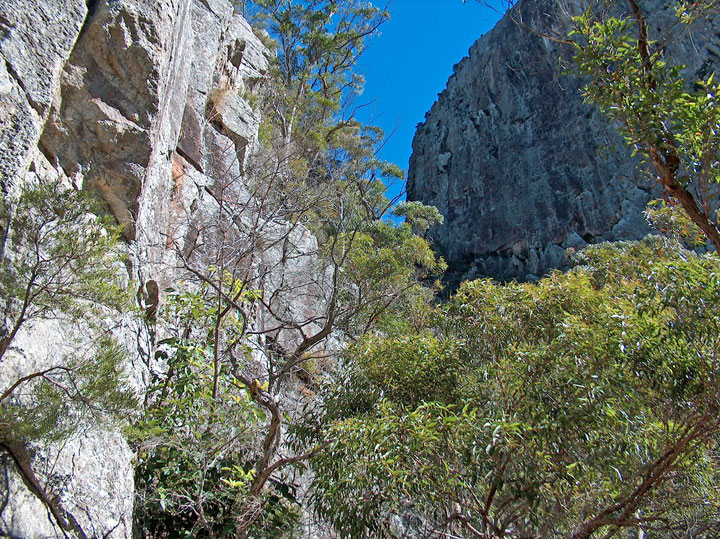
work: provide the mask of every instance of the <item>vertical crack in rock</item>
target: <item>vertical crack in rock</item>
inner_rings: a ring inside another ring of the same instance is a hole
[[[37,112],[38,116],[43,116],[45,111],[42,104],[33,99],[32,94],[27,90],[21,77],[16,73],[15,69],[11,63],[5,62],[5,67],[8,74],[24,94],[30,106]]]
[[[83,35],[87,29],[92,23],[100,7],[104,0],[86,0],[87,13],[85,19],[78,35],[78,41]]]

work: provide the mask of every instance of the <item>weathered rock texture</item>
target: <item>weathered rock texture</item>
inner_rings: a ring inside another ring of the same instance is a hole
[[[653,183],[643,179],[623,142],[598,111],[582,103],[579,78],[562,73],[561,63],[570,61],[572,49],[523,29],[506,16],[486,35],[478,40],[459,64],[415,135],[409,173],[408,198],[438,207],[446,223],[430,231],[437,248],[450,264],[449,281],[453,283],[483,275],[499,279],[532,279],[566,264],[565,249],[582,247],[589,242],[636,239],[649,232],[642,213],[653,191]],[[668,55],[686,65],[689,79],[712,72],[720,59],[720,39],[716,26],[700,22],[688,33],[669,37]],[[579,1],[533,0],[519,3],[523,21],[529,26],[564,36],[570,31],[569,13],[578,12]],[[650,16],[651,31],[656,36],[673,25],[675,11],[659,0],[642,2]]]
[[[178,278],[183,261],[211,243],[214,228],[205,225],[222,221],[220,203],[226,196],[243,213],[232,217],[235,229],[245,230],[255,243],[246,264],[272,297],[268,309],[258,308],[254,329],[278,326],[274,315],[313,318],[322,301],[316,262],[317,241],[302,225],[291,225],[276,216],[264,217],[252,187],[243,180],[249,152],[256,140],[259,119],[242,96],[258,88],[267,70],[269,54],[244,19],[235,14],[229,0],[94,0],[86,4],[83,0],[3,0],[0,4],[0,186],[8,197],[32,175],[35,181],[48,181],[58,176],[84,188],[97,190],[125,229],[131,277],[141,282],[141,307],[157,310],[158,293]],[[32,446],[33,465],[41,481],[52,487],[89,537],[127,538],[132,536],[133,473],[130,448],[117,430],[100,424],[89,426],[64,444]],[[0,475],[0,536],[35,538],[62,537],[44,505],[26,489],[9,457],[1,456]],[[57,357],[52,347],[64,340],[63,328],[50,322],[36,325],[18,338],[15,353],[0,368],[0,387]],[[152,340],[132,323],[126,323],[119,333],[137,352],[130,366],[141,390],[149,364]],[[288,331],[269,335],[280,343],[298,338]]]
[[[51,0],[40,2],[32,0],[6,0],[0,6],[0,120],[0,185],[5,192],[9,187],[8,183],[16,180],[28,167],[32,153],[40,136],[53,99],[57,92],[61,73],[78,37],[87,13],[85,0]]]

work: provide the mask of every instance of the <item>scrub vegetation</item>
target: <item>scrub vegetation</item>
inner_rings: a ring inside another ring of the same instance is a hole
[[[119,232],[84,193],[57,185],[25,188],[17,201],[4,209],[0,286],[6,323],[0,336],[0,362],[6,362],[22,329],[50,319],[82,321],[91,328],[94,344],[70,349],[50,368],[19,377],[0,389],[0,441],[64,530],[84,536],[73,516],[34,477],[26,447],[36,439],[63,439],[87,413],[113,419],[134,410],[127,434],[136,452],[136,520],[145,537],[294,537],[305,514],[342,537],[399,537],[411,532],[422,537],[716,537],[720,532],[719,401],[720,321],[720,236],[714,195],[720,175],[720,113],[715,76],[692,82],[682,79],[682,66],[668,64],[638,2],[627,0],[629,16],[617,18],[590,2],[564,41],[575,50],[576,70],[587,78],[584,97],[608,115],[666,192],[666,200],[649,206],[647,216],[659,234],[638,242],[595,245],[577,253],[571,271],[551,273],[536,283],[465,282],[445,302],[437,299],[445,264],[432,250],[426,231],[443,220],[435,208],[385,198],[386,183],[403,180],[404,172],[376,157],[384,134],[355,118],[362,81],[353,70],[369,39],[389,16],[388,11],[359,0],[249,0],[235,3],[277,53],[266,82],[252,97],[253,107],[262,117],[258,149],[247,164],[247,186],[262,204],[263,220],[244,218],[247,202],[230,197],[232,180],[217,186],[218,220],[205,224],[212,242],[180,255],[187,280],[165,293],[162,306],[145,317],[150,329],[164,325],[153,359],[159,366],[141,403],[130,397],[121,370],[125,352],[111,337],[108,312],[131,313],[125,284],[117,277]],[[313,253],[284,252],[278,267],[293,257],[313,256],[314,282],[281,281],[270,298],[262,286],[275,268],[258,273],[248,261],[265,248],[287,245],[306,231],[318,239]],[[716,2],[674,2],[679,24],[692,24],[720,10]],[[309,294],[318,314],[280,309],[282,298]],[[288,224],[280,236],[267,232],[274,217]],[[261,310],[275,322],[269,329],[253,323]]]

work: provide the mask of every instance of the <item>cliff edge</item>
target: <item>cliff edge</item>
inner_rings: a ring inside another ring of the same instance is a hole
[[[0,184],[6,204],[26,185],[60,181],[69,188],[94,190],[102,196],[107,210],[124,226],[127,281],[139,287],[140,307],[156,309],[163,289],[179,279],[184,247],[197,240],[199,225],[219,211],[212,188],[234,182],[233,196],[242,201],[253,198],[242,181],[247,154],[257,139],[259,119],[244,97],[263,82],[271,54],[228,0],[5,0],[0,5]],[[94,420],[60,443],[33,442],[25,448],[40,485],[53,492],[87,537],[128,538],[133,536],[134,469],[132,452],[118,427]],[[20,471],[10,451],[0,451],[0,536],[38,538],[67,536]],[[61,319],[49,319],[25,328],[0,366],[0,387],[5,389],[15,381],[56,361],[70,337]],[[131,357],[126,368],[141,395],[150,375],[154,341],[141,321],[129,316],[117,321],[116,337],[125,343]],[[276,275],[305,270],[271,263],[282,255],[270,248],[261,255]],[[306,254],[317,248],[314,238],[305,230],[297,229],[291,237]]]
[[[448,282],[454,285],[467,278],[490,277],[502,280],[536,280],[551,269],[566,267],[565,249],[602,241],[638,239],[649,232],[642,213],[647,202],[658,195],[652,182],[636,170],[637,163],[616,131],[596,109],[584,104],[579,90],[584,82],[573,74],[564,74],[563,66],[571,62],[573,49],[520,27],[507,14],[492,31],[480,38],[456,67],[444,90],[415,133],[408,182],[408,199],[436,206],[445,217],[445,224],[430,231],[436,247],[449,264]],[[655,0],[645,2],[651,28],[656,36],[659,30],[672,28],[666,53],[686,66],[688,81],[714,71],[720,59],[720,35],[712,24],[703,21],[681,35],[671,5]],[[571,30],[570,16],[579,11],[579,2],[520,1],[517,8],[527,26],[566,36]]]

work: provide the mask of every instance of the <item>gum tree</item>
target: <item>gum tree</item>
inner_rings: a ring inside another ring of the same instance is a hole
[[[699,81],[686,81],[682,74],[682,65],[670,65],[664,55],[664,36],[651,34],[643,7],[634,0],[626,0],[630,15],[623,18],[597,16],[590,7],[582,16],[574,18],[575,29],[571,35],[576,52],[575,61],[580,73],[590,79],[583,91],[586,102],[598,106],[619,128],[629,146],[644,159],[670,199],[681,208],[720,253],[720,238],[715,200],[720,174],[720,109],[717,103],[718,85],[714,73]],[[679,24],[690,26],[719,20],[720,6],[714,1],[702,2],[673,2]]]
[[[193,241],[174,244],[186,278],[186,287],[168,292],[165,314],[171,336],[159,343],[158,357],[168,368],[157,373],[147,405],[147,417],[133,432],[140,456],[137,471],[143,524],[152,533],[172,532],[213,537],[281,534],[292,528],[298,509],[293,480],[294,469],[327,446],[327,440],[291,447],[284,442],[288,426],[295,422],[331,370],[342,340],[353,341],[389,319],[399,326],[411,303],[429,301],[431,294],[422,282],[443,271],[425,239],[413,233],[438,218],[437,212],[413,205],[395,211],[409,217],[404,225],[393,224],[383,181],[399,181],[404,173],[376,156],[383,133],[356,120],[353,99],[361,81],[353,74],[354,63],[387,13],[364,1],[302,2],[264,0],[244,3],[247,17],[266,28],[278,52],[267,79],[249,99],[262,119],[258,143],[237,173],[221,174],[208,191],[214,210],[191,223]]]
[[[581,259],[583,265],[565,274],[557,272],[535,284],[499,284],[488,281],[466,282],[423,333],[365,338],[352,347],[347,372],[326,397],[326,407],[298,431],[301,437],[333,436],[327,450],[312,458],[318,514],[329,520],[343,537],[394,536],[399,521],[425,535],[446,534],[465,537],[619,537],[631,530],[707,538],[718,532],[720,501],[717,490],[718,398],[718,318],[714,308],[718,301],[718,258],[697,255],[656,239],[644,243],[593,247]]]
[[[667,536],[715,536],[718,527],[717,466],[718,423],[717,350],[717,256],[698,256],[659,239],[637,244],[595,247],[582,256],[583,267],[565,275],[554,274],[537,284],[499,285],[486,281],[465,284],[423,333],[367,339],[351,350],[348,370],[316,419],[298,432],[313,440],[326,426],[336,435],[327,450],[313,459],[318,510],[347,538],[367,534],[390,536],[398,531],[397,522],[414,522],[424,533],[482,537],[540,536],[613,537],[635,530]],[[628,1],[625,19],[608,15],[609,2],[585,3],[593,7],[575,20],[572,36],[545,36],[575,47],[579,69],[589,79],[585,97],[605,110],[649,167],[668,195],[718,248],[713,196],[718,164],[716,84],[711,76],[691,88],[680,76],[681,67],[665,64],[661,45],[653,42],[640,3]],[[717,2],[677,3],[679,25],[716,13]]]

